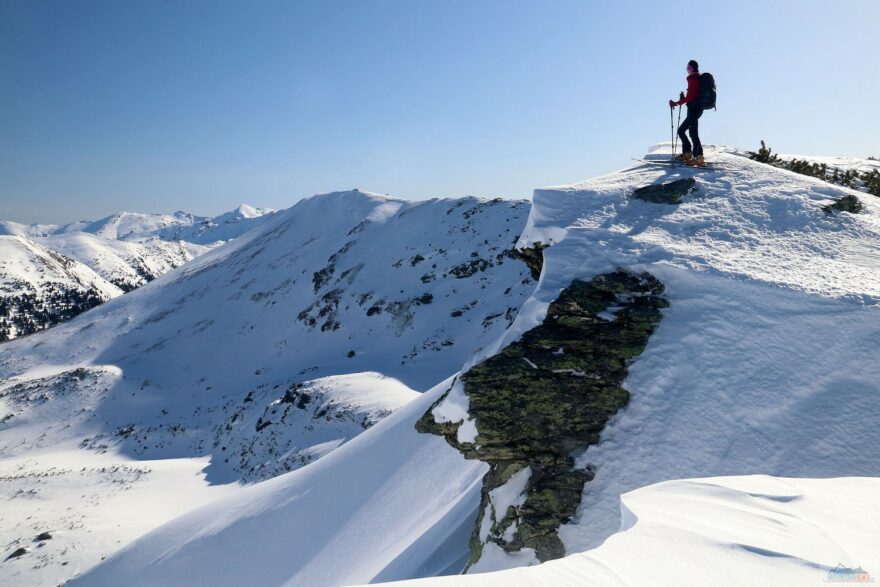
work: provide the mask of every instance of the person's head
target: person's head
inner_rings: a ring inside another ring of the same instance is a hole
[[[689,74],[692,73],[697,73],[699,70],[698,62],[695,60],[690,60],[687,65],[687,71]]]

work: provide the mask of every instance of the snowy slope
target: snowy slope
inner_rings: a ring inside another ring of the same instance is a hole
[[[86,265],[58,253],[24,236],[5,236],[0,236],[0,342],[12,338],[44,329],[105,301],[122,294],[120,289],[103,278]]]
[[[187,262],[208,250],[207,247],[183,241],[165,241],[155,238],[140,242],[132,242],[97,236],[86,232],[69,232],[43,237],[36,237],[32,239],[52,250],[57,251],[91,268],[105,279],[126,292],[131,290]]]
[[[801,586],[837,582],[874,582],[880,571],[880,536],[870,529],[880,527],[880,478],[798,479],[752,476],[713,478],[664,482],[621,495],[621,530],[596,549],[533,567],[476,575],[396,582],[395,587],[463,586],[632,587],[660,586],[751,585]]]
[[[324,458],[293,473],[245,488],[231,502],[219,501],[173,521],[137,542],[72,585],[188,585],[239,585],[254,579],[265,585],[346,585],[365,581],[458,572],[467,556],[467,540],[479,496],[479,484],[486,467],[477,461],[464,461],[439,438],[414,433],[413,424],[446,387],[441,384]],[[235,564],[217,564],[223,560],[235,560]]]
[[[0,341],[37,331],[68,319],[106,300],[136,288],[207,251],[207,247],[181,241],[167,242],[155,238],[139,243],[122,241],[82,232],[61,233],[49,236],[25,236],[26,231],[17,231],[16,236],[0,235],[0,279],[5,305],[0,308],[0,322],[16,324],[0,337]]]
[[[41,453],[40,471],[59,466],[53,456],[79,450],[134,467],[145,461],[204,459],[204,484],[258,481],[307,464],[349,440],[454,371],[477,350],[501,336],[535,285],[526,266],[511,257],[510,248],[526,223],[528,203],[470,198],[411,202],[353,191],[316,196],[272,217],[266,224],[131,292],[44,333],[5,343],[0,363],[0,456],[14,460]],[[18,575],[36,583],[52,583],[98,561],[108,550],[80,530],[89,521],[64,519],[72,550],[47,544],[47,561],[38,573]],[[1,488],[9,496],[52,490],[55,477],[47,474],[49,487],[34,486],[36,474]],[[26,508],[34,524],[63,519],[51,507],[39,515],[18,497],[2,507]],[[28,537],[30,530],[0,522],[0,532],[10,550]],[[155,524],[163,523],[172,512],[163,502],[170,493],[157,491]],[[0,573],[29,569],[33,561],[23,556]],[[76,568],[64,568],[65,556],[76,551]],[[129,539],[133,531],[126,527],[120,536]]]
[[[577,457],[577,465],[595,469],[595,478],[586,484],[578,514],[558,531],[569,554],[595,548],[620,528],[620,495],[660,481],[709,476],[759,474],[790,477],[880,476],[880,462],[870,457],[878,444],[880,357],[875,351],[880,330],[880,265],[873,249],[880,240],[880,202],[857,192],[867,210],[861,215],[823,213],[822,206],[852,191],[709,148],[717,170],[670,169],[642,163],[581,184],[538,190],[520,245],[548,241],[541,280],[504,334],[462,362],[465,369],[514,340],[542,321],[548,305],[575,278],[584,279],[619,268],[649,272],[665,283],[669,309],[624,382],[631,402],[602,433],[601,441]],[[375,582],[459,572],[465,563],[486,464],[465,459],[439,437],[415,432],[414,423],[450,388],[451,378],[315,464],[249,488],[167,524],[131,545],[74,583],[81,585],[193,585],[232,585],[255,580],[268,585],[336,585]],[[682,177],[695,177],[698,189],[677,206],[647,203],[630,197],[636,187]],[[535,557],[528,552],[508,554],[489,542],[473,572],[532,564]],[[756,532],[758,547],[797,546],[794,555],[829,566],[831,553],[819,557],[802,543],[762,542]],[[828,482],[815,501],[870,481]],[[705,541],[730,542],[736,534],[715,528]],[[878,572],[854,546],[847,560]],[[467,419],[467,398],[450,394],[441,406],[454,402]],[[872,517],[856,519],[853,532],[873,532]],[[801,579],[806,571],[795,560],[783,578]],[[722,501],[730,505],[746,499],[733,488]],[[852,498],[876,509],[863,487]],[[736,552],[723,564],[734,564],[744,555],[761,568],[752,555]],[[636,548],[621,557],[627,566],[642,553]],[[791,482],[808,495],[813,489],[807,482]],[[707,492],[696,489],[687,499],[702,500]],[[814,533],[802,533],[809,547]]]
[[[244,234],[269,219],[275,212],[242,204],[236,209],[213,218],[195,216],[181,212],[170,215],[121,212],[97,221],[80,221],[62,225],[26,225],[8,221],[0,221],[0,233],[9,249],[16,241],[7,237],[18,237],[27,241],[30,248],[43,247],[56,257],[72,259],[90,268],[106,281],[97,289],[127,292],[183,264],[213,247]],[[20,290],[14,288],[14,283],[23,283],[18,276],[44,271],[40,258],[51,254],[45,252],[28,258],[38,266],[26,267],[27,258],[19,254],[0,268],[0,282],[6,284],[5,294],[26,300],[26,304],[50,307],[48,317],[22,318],[23,313],[13,308],[0,313],[0,319],[17,320],[19,325],[0,337],[1,341],[38,330],[67,319],[107,298],[78,302],[65,311],[52,311],[59,297],[83,297],[82,285],[67,288],[62,280],[55,279],[52,290],[45,293],[33,284]]]

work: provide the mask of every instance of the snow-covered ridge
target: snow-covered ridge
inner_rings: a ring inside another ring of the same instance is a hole
[[[89,233],[104,238],[137,241],[158,237],[164,240],[179,240],[206,245],[230,239],[254,228],[274,214],[275,210],[242,204],[234,210],[212,217],[199,216],[180,211],[169,214],[122,211],[97,220],[83,220],[60,225],[44,224],[27,225],[9,221],[0,221],[0,234],[14,234],[31,237],[43,237],[81,232]]]
[[[624,382],[631,401],[604,429],[599,442],[575,457],[579,467],[595,469],[595,478],[586,484],[577,514],[558,531],[569,558],[512,574],[487,575],[486,581],[549,584],[588,583],[582,572],[604,573],[610,584],[643,584],[646,572],[672,573],[693,561],[688,545],[714,563],[691,575],[717,585],[732,577],[758,581],[766,570],[775,584],[804,584],[804,579],[820,581],[838,563],[879,575],[875,533],[877,523],[876,480],[717,479],[659,485],[625,497],[627,520],[620,534],[620,495],[667,480],[756,474],[780,477],[878,477],[880,464],[870,457],[878,444],[880,360],[875,350],[880,329],[877,239],[880,205],[870,196],[748,160],[723,148],[708,148],[717,170],[672,169],[637,163],[612,174],[575,185],[538,190],[520,244],[549,243],[538,286],[525,297],[510,327],[462,361],[465,369],[510,343],[543,320],[548,306],[570,282],[619,269],[649,273],[664,283],[669,309]],[[371,583],[461,572],[468,558],[485,463],[466,459],[437,436],[416,433],[414,424],[453,386],[452,376],[319,461],[193,511],[133,543],[73,583],[80,585],[209,585],[233,585],[256,580],[264,584],[326,586]],[[630,198],[635,187],[692,176],[698,188],[679,205],[653,204]],[[488,550],[493,554],[472,570],[490,571],[531,564],[529,553]],[[844,195],[856,195],[866,207],[862,214],[826,214],[821,207]],[[669,535],[685,540],[686,547],[633,563]],[[839,494],[852,509],[836,517],[829,504]],[[468,405],[465,395],[450,414],[466,420]],[[519,506],[517,495],[497,494],[497,504]],[[442,579],[480,584],[481,576]],[[709,512],[689,518],[691,508],[709,508]],[[195,264],[212,263],[211,252]],[[383,218],[398,204],[389,200]]]
[[[277,214],[261,226],[132,291],[46,332],[5,343],[0,359],[0,470],[13,470],[26,461],[29,476],[0,481],[0,491],[31,516],[0,517],[0,533],[14,550],[50,526],[61,529],[61,538],[0,568],[0,577],[32,584],[57,584],[181,511],[162,504],[175,494],[163,467],[146,465],[157,473],[140,475],[132,490],[150,494],[152,518],[115,513],[124,529],[107,529],[114,542],[103,541],[93,529],[119,503],[112,485],[89,485],[90,507],[72,513],[51,504],[65,504],[63,486],[78,487],[74,473],[56,477],[47,473],[77,450],[88,463],[105,462],[134,467],[146,463],[198,460],[201,482],[187,487],[209,500],[244,482],[252,483],[328,458],[347,442],[452,373],[474,352],[501,336],[534,286],[528,268],[510,255],[512,244],[523,228],[529,210],[528,202],[463,198],[415,202],[355,191],[315,196]],[[44,508],[16,496],[32,493],[53,496]],[[31,570],[38,555],[40,569]]]
[[[275,212],[242,204],[237,209],[213,218],[194,216],[180,211],[171,215],[122,212],[96,221],[82,221],[61,225],[27,225],[0,220],[0,238],[8,249],[15,246],[49,251],[57,259],[66,258],[68,267],[78,262],[96,273],[90,286],[66,285],[70,280],[59,272],[48,276],[44,267],[30,265],[49,253],[26,260],[19,255],[14,263],[10,252],[7,262],[0,266],[0,282],[5,284],[2,291],[3,305],[0,309],[0,342],[49,327],[112,297],[131,290],[185,263],[213,247],[255,228],[270,218]],[[22,276],[43,273],[43,281],[52,285],[41,286]],[[61,303],[57,300],[66,296],[78,299],[72,303]],[[80,301],[85,296],[89,302]]]

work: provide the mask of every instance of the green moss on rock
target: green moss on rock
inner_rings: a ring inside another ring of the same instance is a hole
[[[458,423],[435,423],[432,408],[415,424],[418,431],[440,435],[468,458],[483,460],[491,466],[484,478],[480,511],[471,541],[471,565],[480,558],[484,544],[491,541],[510,552],[532,547],[541,561],[562,557],[566,551],[556,532],[561,524],[568,522],[578,509],[584,484],[593,478],[593,469],[576,468],[573,455],[599,441],[599,435],[611,417],[629,401],[629,394],[622,386],[630,361],[641,353],[662,317],[661,309],[669,305],[662,296],[664,286],[651,275],[619,271],[597,276],[590,281],[574,280],[549,307],[543,323],[524,334],[522,338],[462,375],[462,382],[470,403],[469,414],[476,421],[478,435],[474,444],[457,442]],[[494,516],[487,532],[483,531],[485,515],[490,515],[490,492],[527,466],[532,468],[522,503]]]

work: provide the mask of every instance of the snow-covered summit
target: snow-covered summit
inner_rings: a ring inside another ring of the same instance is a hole
[[[265,208],[257,208],[243,203],[233,210],[219,215],[213,218],[213,221],[218,224],[223,224],[237,222],[243,220],[257,218],[269,214],[274,213],[275,209]]]
[[[651,263],[752,280],[823,295],[853,297],[872,305],[880,300],[880,274],[876,271],[880,245],[880,199],[817,179],[756,163],[725,148],[708,146],[705,151],[716,167],[702,170],[641,165],[578,184],[535,190],[533,214],[517,245],[524,246],[535,241],[597,244],[592,261],[606,266]],[[698,189],[679,206],[672,207],[646,203],[630,197],[634,187],[676,179],[694,176]],[[822,207],[847,194],[855,194],[866,208],[866,214],[823,214]],[[653,147],[647,157],[661,159],[669,156],[662,144]]]
[[[599,569],[622,584],[643,584],[648,572],[673,573],[672,563],[694,552],[705,553],[708,564],[693,575],[713,584],[728,584],[737,578],[759,583],[768,571],[775,584],[803,584],[804,579],[820,580],[836,562],[880,575],[871,540],[858,541],[876,528],[875,480],[846,480],[839,477],[880,476],[880,463],[870,457],[878,443],[880,360],[875,352],[880,324],[877,244],[880,208],[872,196],[754,162],[728,149],[708,148],[716,168],[701,170],[635,163],[615,173],[577,184],[537,190],[519,247],[545,244],[541,277],[503,332],[461,361],[463,376],[450,376],[378,424],[316,462],[195,510],[148,534],[75,581],[75,585],[233,585],[256,580],[264,584],[326,586],[380,582],[462,572],[490,572],[539,562],[517,524],[534,513],[532,489],[551,468],[522,469],[498,483],[484,476],[495,469],[477,458],[482,441],[504,442],[504,437],[490,436],[479,415],[490,400],[539,427],[542,406],[517,402],[504,380],[535,372],[549,382],[578,379],[588,391],[604,367],[553,370],[543,365],[568,360],[570,348],[520,344],[507,369],[494,377],[502,383],[500,396],[468,396],[471,367],[514,346],[541,325],[554,328],[547,308],[571,287],[614,272],[657,279],[667,306],[642,351],[615,340],[615,322],[639,314],[621,313],[638,296],[624,292],[601,308],[586,309],[568,325],[597,325],[632,355],[623,384],[629,401],[572,461],[583,487],[574,515],[562,520],[556,533],[569,557],[528,571],[487,577],[486,581],[556,584]],[[632,196],[637,187],[690,178],[696,187],[677,205],[644,202]],[[624,497],[625,525],[621,528],[621,495],[666,480],[755,475],[836,478],[822,481],[735,479],[665,484]],[[399,219],[431,204],[375,203],[380,217]],[[862,214],[826,213],[823,206],[851,194],[866,207]],[[866,515],[816,514],[842,493]],[[642,564],[633,563],[661,541],[676,552],[660,550]],[[429,417],[446,437],[415,431]],[[493,374],[483,371],[479,393],[494,389]],[[552,485],[540,497],[546,508],[556,507]],[[467,422],[474,434],[455,438],[456,427]],[[328,198],[334,205],[354,196],[349,193]],[[518,450],[515,438],[498,450]],[[465,577],[441,582],[481,582]],[[662,157],[662,146],[647,157]],[[334,277],[344,264],[334,261]]]

